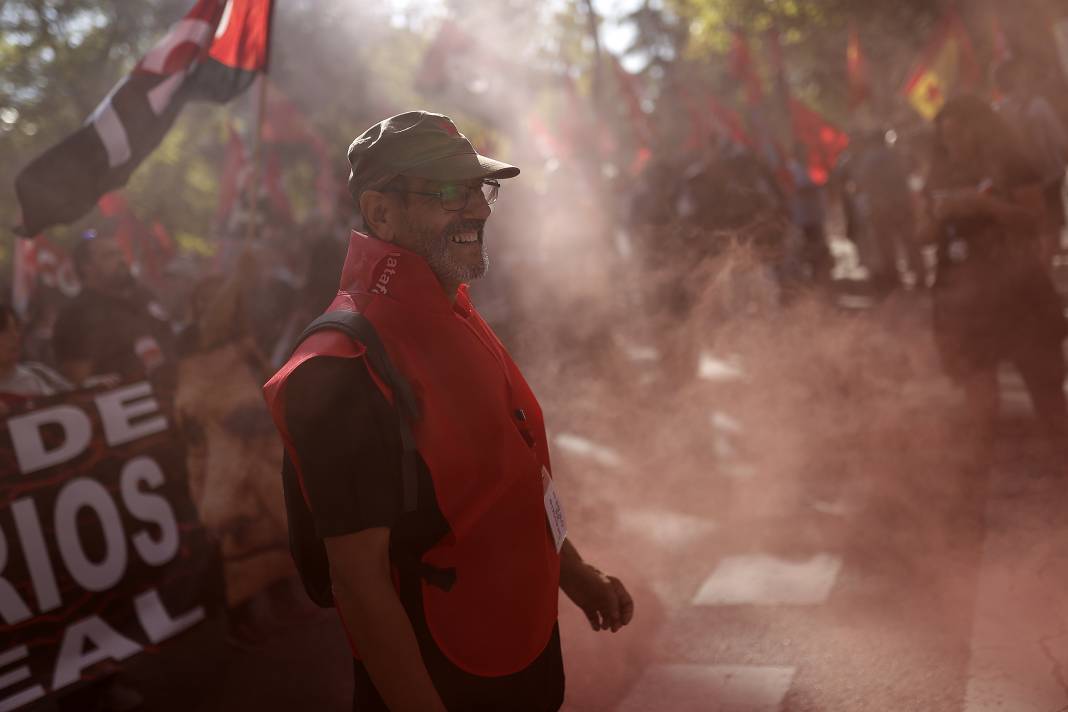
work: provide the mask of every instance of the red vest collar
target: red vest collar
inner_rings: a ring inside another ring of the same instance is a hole
[[[423,257],[405,248],[353,231],[341,276],[340,289],[341,293],[375,295],[390,298],[409,305],[417,305],[422,309],[445,312],[454,310],[466,316],[470,313],[472,306],[469,298],[467,285],[461,285],[457,291],[455,303],[450,302],[441,284]]]

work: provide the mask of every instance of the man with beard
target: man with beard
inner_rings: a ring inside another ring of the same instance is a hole
[[[502,180],[518,175],[518,168],[480,155],[446,116],[418,111],[392,116],[367,130],[349,146],[350,190],[360,208],[367,234],[353,232],[339,291],[329,310],[356,312],[373,327],[380,345],[328,329],[306,337],[264,390],[300,486],[295,496],[326,547],[332,596],[355,653],[354,710],[557,710],[562,703],[564,682],[557,619],[558,587],[584,611],[594,629],[615,631],[630,621],[634,605],[622,584],[584,562],[568,539],[553,485],[543,420],[537,401],[509,355],[471,303],[465,283],[486,273],[488,262],[483,230]],[[400,396],[390,389],[402,381],[413,390],[419,416],[399,421]],[[406,479],[408,456],[415,462],[412,480]],[[392,368],[375,359],[384,351]]]
[[[53,346],[60,370],[75,385],[84,385],[94,378],[107,377],[114,381],[149,377],[172,385],[174,376],[173,335],[163,309],[148,290],[138,283],[128,269],[114,236],[88,231],[74,248],[72,259],[83,288],[78,297],[60,313],[54,329]]]

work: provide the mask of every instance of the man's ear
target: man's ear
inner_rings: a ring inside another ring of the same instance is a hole
[[[387,194],[377,191],[367,190],[360,195],[359,206],[361,215],[366,225],[375,237],[386,242],[393,242],[396,235],[396,222],[399,216],[394,205]]]

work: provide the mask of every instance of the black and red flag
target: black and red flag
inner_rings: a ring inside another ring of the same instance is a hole
[[[21,223],[15,231],[24,236],[33,236],[48,227],[74,221],[89,211],[102,195],[124,185],[137,166],[157,147],[187,100],[229,101],[245,90],[259,72],[266,72],[269,50],[269,32],[272,0],[198,0],[193,8],[140,60],[131,73],[119,82],[78,130],[40,155],[18,174],[15,187],[21,210]]]

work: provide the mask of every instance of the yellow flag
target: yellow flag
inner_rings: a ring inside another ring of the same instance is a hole
[[[933,119],[954,92],[974,86],[978,74],[972,46],[965,27],[957,15],[950,15],[935,34],[916,69],[904,89],[904,93],[911,106],[927,120]]]

